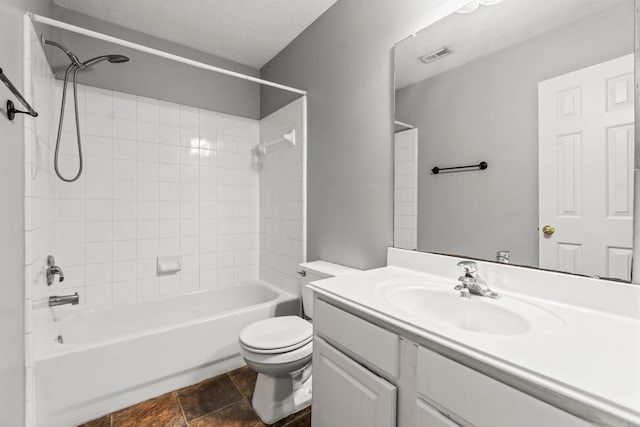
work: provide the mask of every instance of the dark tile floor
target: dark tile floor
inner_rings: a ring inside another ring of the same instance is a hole
[[[251,400],[256,380],[257,374],[246,366],[230,372],[140,403],[81,425],[80,427],[261,427],[266,426],[257,416],[251,406]],[[273,427],[311,427],[311,408],[307,408],[270,426]]]

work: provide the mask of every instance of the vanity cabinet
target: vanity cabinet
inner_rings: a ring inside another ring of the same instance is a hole
[[[586,427],[592,424],[489,377],[421,346],[418,350],[417,365],[417,391],[419,398],[439,408],[449,418],[463,426],[494,427],[534,427],[547,426],[570,427]],[[454,426],[459,424],[452,424],[443,424],[443,426]],[[418,402],[419,414],[423,410]],[[418,422],[418,426],[429,425]]]
[[[396,387],[357,363],[334,348],[321,338],[317,337],[314,342],[313,367],[313,393],[312,418],[314,427],[362,426],[381,427],[392,427],[396,425]]]
[[[454,422],[424,401],[418,398],[416,408],[417,426],[432,427],[459,427],[460,425]]]
[[[366,426],[433,427],[588,427],[592,424],[418,344],[409,339],[359,317],[357,309],[349,312],[315,296],[312,427]]]
[[[398,371],[398,355],[399,337],[394,334],[316,298],[314,306],[313,394],[312,417],[313,427],[367,426],[376,427],[396,427],[397,388],[393,381]]]

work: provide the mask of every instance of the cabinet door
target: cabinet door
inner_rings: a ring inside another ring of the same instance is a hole
[[[417,427],[461,427],[455,423],[422,400],[417,400]]]
[[[446,409],[453,419],[460,418],[477,427],[592,427],[592,424],[485,375],[425,348],[420,348],[418,352],[418,393],[427,400],[433,402]]]
[[[350,427],[357,426],[380,427],[392,427],[396,425],[396,387],[361,366],[328,344],[322,339],[316,336],[314,340],[313,369],[313,394],[312,417],[313,427]]]

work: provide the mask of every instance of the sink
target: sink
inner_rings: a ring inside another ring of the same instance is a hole
[[[384,300],[399,310],[411,315],[463,330],[492,335],[522,335],[533,329],[553,330],[565,324],[557,316],[537,306],[512,297],[505,296],[496,300],[485,297],[473,295],[469,298],[461,298],[458,291],[446,288],[446,286],[425,281],[392,281],[378,284],[375,291],[377,297]]]

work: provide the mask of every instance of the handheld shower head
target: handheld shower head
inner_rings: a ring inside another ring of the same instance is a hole
[[[111,63],[123,63],[129,61],[129,58],[123,55],[106,55],[100,56],[81,62],[77,56],[64,46],[59,43],[41,38],[44,44],[57,47],[63,51],[69,58],[71,62],[66,69],[64,76],[64,80],[59,123],[54,158],[54,167],[56,175],[62,180],[66,182],[74,182],[79,178],[83,170],[83,162],[81,138],[80,123],[78,112],[77,80],[79,72],[103,61],[107,61]],[[71,178],[65,178],[61,173],[59,169],[59,153],[64,117],[67,87],[70,75],[73,87],[77,142],[79,163],[78,172]]]
[[[88,60],[83,63],[82,62],[83,68],[90,67],[98,63],[106,60],[110,63],[114,63],[115,64],[127,62],[129,61],[129,58],[123,55],[105,55],[103,56],[99,56]]]
[[[60,49],[67,55],[74,65],[83,70],[85,66],[76,55],[64,46],[61,44],[54,41],[48,40],[44,40],[44,44],[57,47]]]
[[[109,57],[108,61],[111,63],[122,63],[127,62],[130,60],[127,56],[121,55],[109,55]]]

